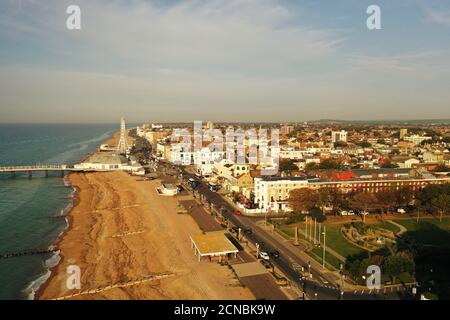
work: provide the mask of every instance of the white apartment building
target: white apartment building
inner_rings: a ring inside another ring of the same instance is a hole
[[[415,145],[420,145],[423,141],[427,140],[431,140],[432,138],[433,137],[424,136],[414,135],[410,135],[412,136],[408,136],[404,137],[404,141],[412,142]]]
[[[308,186],[308,180],[306,180],[302,177],[274,177],[266,176],[264,177],[258,177],[254,179],[254,190],[255,202],[260,209],[269,210],[269,209],[275,212],[282,211],[288,211],[287,202],[290,190],[296,189]]]
[[[332,139],[332,143],[338,142],[347,142],[347,131],[343,130],[339,131],[332,131],[331,134]]]

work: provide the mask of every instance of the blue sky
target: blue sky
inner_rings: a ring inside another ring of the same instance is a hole
[[[129,1],[85,0],[0,0],[0,122],[113,122],[123,113],[130,121],[191,121],[195,119],[221,121],[300,121],[324,118],[351,119],[411,119],[450,118],[450,2],[434,0],[401,0],[391,1],[371,0],[306,1],[246,0]],[[65,28],[66,6],[77,3],[81,8],[82,30],[70,31]],[[366,28],[366,9],[371,3],[381,6],[382,30],[370,31]]]

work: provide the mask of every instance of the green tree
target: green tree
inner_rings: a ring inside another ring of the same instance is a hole
[[[294,161],[290,160],[282,160],[284,161],[280,161],[279,167],[281,172],[286,172],[290,173],[290,172],[298,170],[298,168],[295,164]]]
[[[388,275],[392,277],[395,284],[396,278],[402,273],[406,272],[410,273],[414,272],[415,266],[414,260],[410,256],[404,252],[399,252],[389,256],[384,260],[383,267],[383,271]]]
[[[370,142],[369,144],[369,142],[365,140],[366,141],[363,141],[357,144],[363,148],[370,148],[372,146]]]

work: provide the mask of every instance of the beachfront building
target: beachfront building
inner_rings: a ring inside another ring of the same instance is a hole
[[[74,169],[82,171],[126,171],[134,175],[145,175],[145,170],[140,164],[136,163],[130,164],[125,156],[121,155],[116,152],[102,152],[100,153],[96,153],[90,156],[84,161],[81,163],[74,165]]]
[[[199,262],[203,260],[210,261],[225,261],[232,258],[236,257],[239,250],[235,246],[228,238],[223,231],[214,231],[195,235],[190,237],[191,243],[191,247],[197,257]]]
[[[74,169],[79,169],[87,171],[92,170],[99,171],[103,170],[106,171],[123,170],[123,166],[128,164],[126,157],[122,155],[117,154],[116,152],[105,152],[101,153],[97,153],[90,156],[83,162],[79,164],[74,165]]]

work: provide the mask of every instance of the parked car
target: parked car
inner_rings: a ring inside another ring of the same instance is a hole
[[[342,210],[341,212],[340,210],[340,215],[343,216],[347,216],[348,215],[348,211],[344,210]]]
[[[270,258],[267,252],[262,251],[262,252],[259,253],[259,258],[260,258],[264,260],[270,260]]]
[[[245,228],[244,230],[244,234],[245,234],[249,235],[253,233],[251,228]]]
[[[241,215],[241,211],[239,210],[235,210],[234,213],[236,215]]]
[[[352,215],[350,216],[355,215],[355,212],[353,210],[349,210],[348,213],[348,215]]]
[[[273,251],[269,252],[269,255],[274,258],[276,259],[279,258],[280,254],[278,250]]]
[[[260,260],[260,263],[267,269],[271,269],[273,268],[273,264],[270,261],[266,260]]]
[[[239,232],[239,227],[235,226],[233,226],[232,228],[231,226],[231,231],[237,233]]]
[[[406,213],[406,210],[402,208],[398,208],[397,211],[397,213],[404,214]]]

